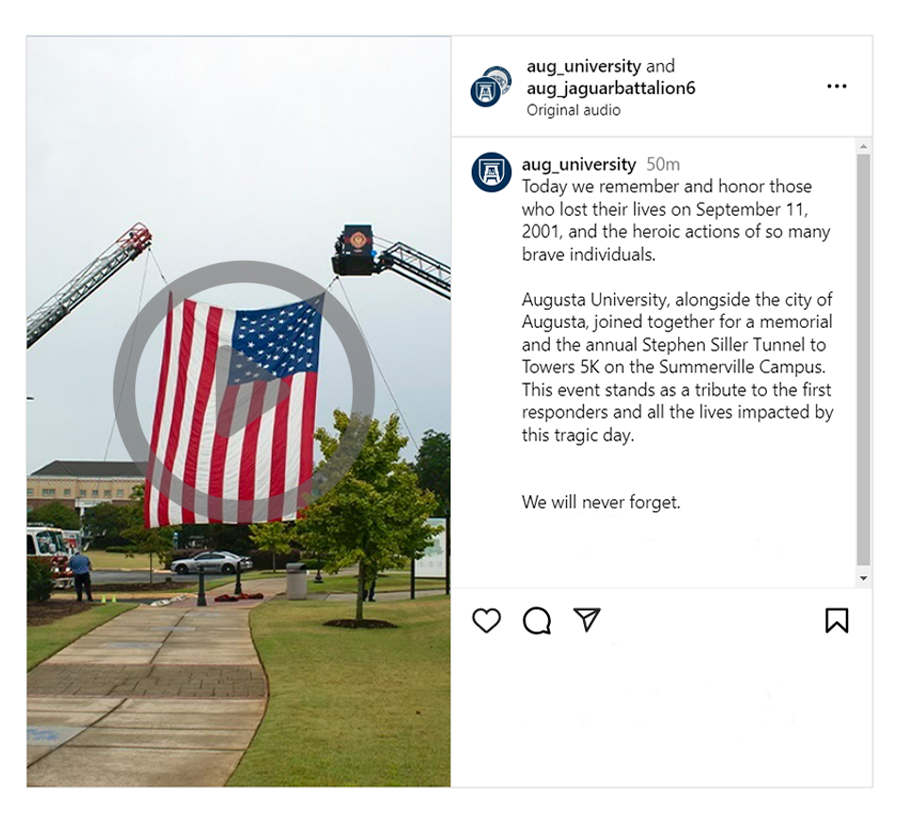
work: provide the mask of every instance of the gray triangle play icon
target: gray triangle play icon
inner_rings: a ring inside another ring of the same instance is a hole
[[[274,374],[245,354],[225,344],[219,348],[216,355],[215,378],[216,434],[226,438],[236,434],[287,399],[290,394],[290,383]]]

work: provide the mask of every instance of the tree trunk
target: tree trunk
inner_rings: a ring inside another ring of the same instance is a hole
[[[356,607],[356,621],[360,623],[363,619],[363,608],[365,596],[366,582],[366,566],[361,560],[359,564],[358,575],[357,600]]]

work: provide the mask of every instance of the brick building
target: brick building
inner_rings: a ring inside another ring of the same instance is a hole
[[[55,501],[80,511],[102,502],[127,504],[133,488],[144,483],[146,464],[127,461],[67,461],[57,460],[37,470],[27,477],[27,506],[28,512]]]

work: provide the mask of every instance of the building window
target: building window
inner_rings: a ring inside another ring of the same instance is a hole
[[[79,497],[86,497],[87,493],[86,489],[79,489]]]
[[[29,487],[27,491],[28,498],[29,497],[33,497],[34,495],[34,488]]]
[[[92,498],[98,498],[99,496],[99,490],[95,489],[93,490],[92,491]]]
[[[71,489],[67,488],[66,487],[63,491],[63,497],[71,497]]]
[[[124,490],[122,489],[117,489],[116,494],[117,498],[123,498],[124,496]]]
[[[42,488],[42,497],[55,497],[56,493],[55,488]]]
[[[107,498],[111,498],[112,493],[110,489],[106,489],[105,491],[104,489],[104,497]]]

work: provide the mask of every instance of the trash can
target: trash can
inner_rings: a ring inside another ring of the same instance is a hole
[[[286,585],[286,596],[288,600],[305,600],[307,597],[307,569],[305,564],[301,563],[289,563],[286,567],[287,574]]]

